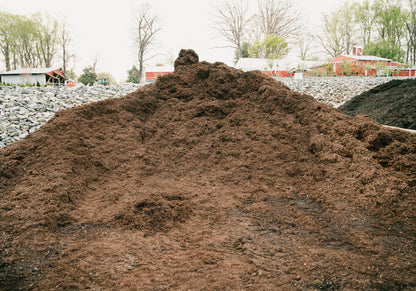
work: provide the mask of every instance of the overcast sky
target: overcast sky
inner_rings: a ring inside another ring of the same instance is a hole
[[[232,65],[234,55],[234,51],[228,48],[224,48],[227,44],[213,28],[213,20],[215,13],[213,7],[218,6],[223,0],[154,0],[150,1],[136,0],[81,0],[61,1],[39,0],[0,0],[0,10],[18,14],[30,14],[36,12],[47,12],[57,19],[65,18],[69,25],[73,41],[72,47],[77,56],[76,61],[69,66],[74,69],[77,75],[81,74],[83,68],[91,64],[97,58],[97,72],[110,72],[119,82],[123,82],[127,77],[127,72],[137,60],[133,44],[135,14],[142,3],[149,2],[155,14],[159,16],[162,29],[156,37],[155,47],[159,56],[150,62],[150,66],[176,56],[181,48],[192,48],[197,52],[201,60],[206,60],[210,62],[221,61]],[[340,6],[345,0],[293,0],[295,6],[301,10],[310,27],[313,28],[320,24],[321,15],[330,11]],[[4,71],[4,64],[0,64],[0,69]]]

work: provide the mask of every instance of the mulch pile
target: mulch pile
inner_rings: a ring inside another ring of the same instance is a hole
[[[351,99],[338,108],[344,113],[351,116],[355,116],[362,113],[366,114],[375,120],[382,124],[397,127],[416,130],[416,79],[407,79],[403,80],[393,80],[387,83],[378,86]]]
[[[277,290],[339,290],[349,289],[372,290],[416,289],[416,136],[409,133],[386,128],[364,115],[352,118],[329,106],[315,101],[311,96],[299,94],[259,72],[243,72],[219,63],[200,62],[193,50],[182,50],[175,64],[175,71],[127,96],[60,111],[38,131],[0,151],[0,290],[67,290],[78,289],[109,290]]]

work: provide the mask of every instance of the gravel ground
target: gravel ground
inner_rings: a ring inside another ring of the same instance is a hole
[[[137,90],[141,86],[133,84],[122,85],[109,87],[97,86],[85,87],[87,86],[79,86],[72,88],[38,87],[0,87],[0,148],[8,145],[18,140],[35,131],[52,117],[56,111],[109,98],[116,98]],[[292,78],[277,78],[277,80],[283,83],[293,90],[299,92],[311,95],[321,102],[325,102],[337,107],[353,97],[374,87],[394,79],[387,77],[310,77],[300,80],[296,80]]]

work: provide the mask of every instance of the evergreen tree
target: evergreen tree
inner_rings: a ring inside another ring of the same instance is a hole
[[[139,84],[137,83],[140,83],[140,73],[136,66],[134,64],[132,68],[133,69],[128,70],[128,75],[127,82]]]

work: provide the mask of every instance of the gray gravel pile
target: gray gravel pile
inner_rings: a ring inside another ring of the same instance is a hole
[[[35,131],[51,118],[57,111],[64,109],[89,103],[109,98],[114,98],[123,96],[138,89],[140,86],[136,84],[125,84],[123,85],[106,87],[102,86],[79,86],[71,88],[59,87],[14,87],[0,86],[0,148],[16,141]]]
[[[283,83],[291,89],[298,92],[308,94],[312,96],[319,101],[330,104],[336,108],[348,100],[356,96],[377,86],[390,81],[393,79],[406,79],[401,77],[307,77],[299,80],[292,78],[275,78],[279,81]]]

